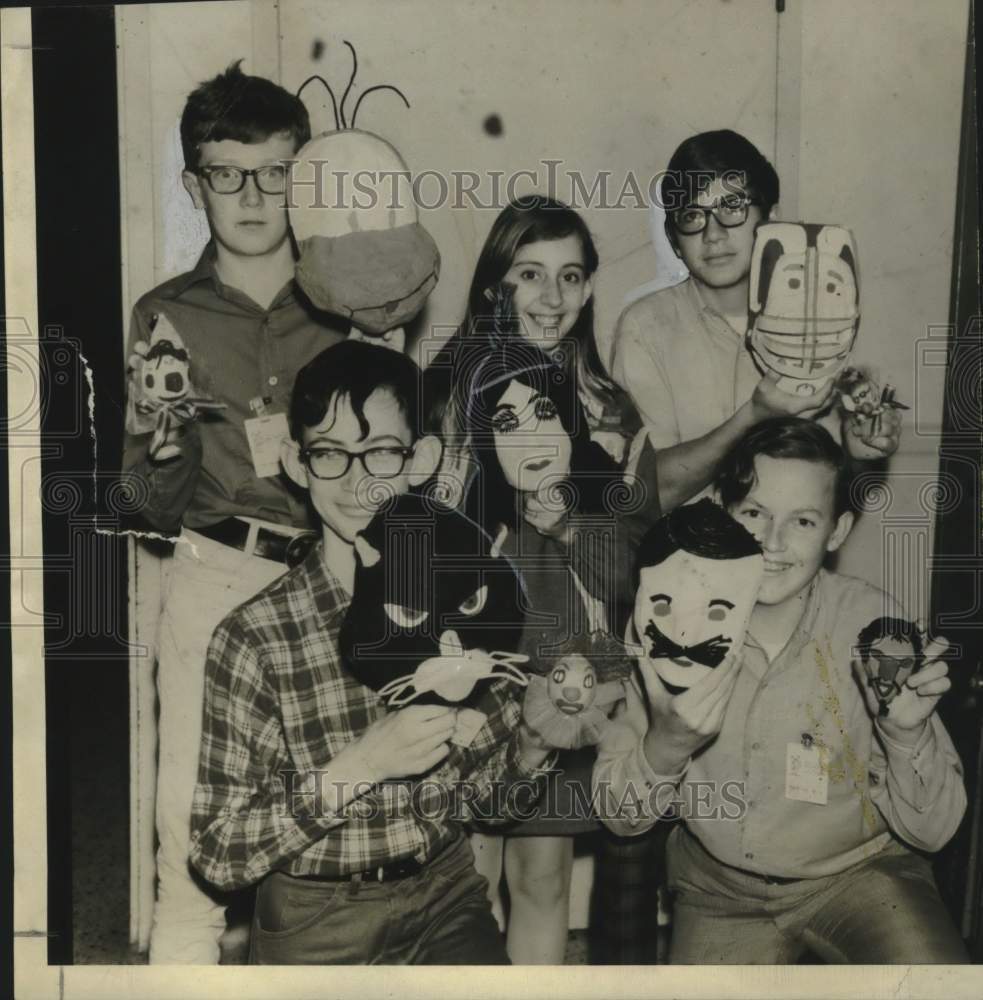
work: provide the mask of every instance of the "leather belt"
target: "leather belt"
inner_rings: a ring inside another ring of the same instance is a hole
[[[316,532],[306,531],[282,533],[260,526],[256,530],[254,545],[248,554],[293,566],[302,561],[318,538]],[[236,517],[230,517],[211,525],[192,529],[203,536],[219,543],[246,552],[252,525],[248,522]]]
[[[787,885],[803,881],[803,878],[793,877],[785,877],[766,875],[735,867],[736,866],[728,866],[742,875],[770,885]]]
[[[364,870],[340,875],[297,875],[291,873],[291,877],[309,881],[332,883],[359,881],[386,882],[412,877],[420,874],[428,866],[411,858],[404,858],[387,864]]]

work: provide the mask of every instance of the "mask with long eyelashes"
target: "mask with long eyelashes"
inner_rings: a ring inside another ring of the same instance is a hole
[[[689,646],[678,644],[659,630],[655,623],[650,621],[645,629],[645,636],[652,641],[648,654],[652,658],[686,658],[697,664],[701,664],[710,667],[715,667],[722,663],[731,645],[731,638],[719,634]]]
[[[504,537],[493,538],[465,515],[411,492],[393,499],[381,509],[355,541],[356,563],[353,596],[340,631],[339,646],[348,671],[360,682],[402,704],[408,699],[421,703],[464,704],[481,696],[481,679],[516,678],[520,661],[516,657],[526,604],[521,580],[512,562],[500,551]]]

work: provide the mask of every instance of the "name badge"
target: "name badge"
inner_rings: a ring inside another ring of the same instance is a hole
[[[787,746],[786,769],[786,787],[785,794],[787,799],[826,805],[828,801],[829,765],[826,747],[804,742],[789,742]]]
[[[449,740],[452,744],[462,747],[469,747],[488,718],[483,712],[465,708],[457,710],[454,731]]]
[[[286,413],[274,414],[255,417],[245,420],[244,425],[256,476],[262,478],[277,476],[281,470],[279,457],[281,444],[289,435]]]

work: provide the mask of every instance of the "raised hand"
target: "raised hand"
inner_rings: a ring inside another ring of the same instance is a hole
[[[952,687],[948,674],[948,666],[942,657],[949,650],[949,642],[942,637],[937,637],[925,643],[923,666],[908,677],[900,692],[890,703],[887,715],[880,718],[878,697],[869,683],[862,662],[856,657],[852,662],[853,670],[861,686],[869,712],[876,719],[881,730],[890,738],[907,745],[915,745],[920,738],[929,718],[935,710],[940,697]]]
[[[675,696],[670,694],[656,672],[654,663],[645,656],[638,660],[651,712],[651,723],[645,738],[645,753],[653,770],[659,774],[674,774],[680,771],[692,756],[719,733],[739,672],[740,663],[739,654],[731,651],[720,665],[687,690]]]
[[[801,396],[786,392],[778,387],[779,376],[773,372],[769,372],[759,380],[753,392],[751,402],[756,422],[773,417],[782,416],[802,416],[812,411],[819,411],[831,397],[834,387],[832,378],[821,391],[811,396]]]
[[[902,422],[899,412],[895,409],[886,406],[876,419],[858,412],[845,414],[841,425],[843,445],[847,452],[855,459],[872,461],[889,457],[899,448]]]

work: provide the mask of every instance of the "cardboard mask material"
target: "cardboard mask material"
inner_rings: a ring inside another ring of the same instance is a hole
[[[747,345],[761,372],[777,372],[780,389],[794,395],[815,396],[848,362],[860,323],[859,298],[860,284],[856,246],[851,231],[840,226],[806,223],[765,223],[757,229],[751,264]]]

